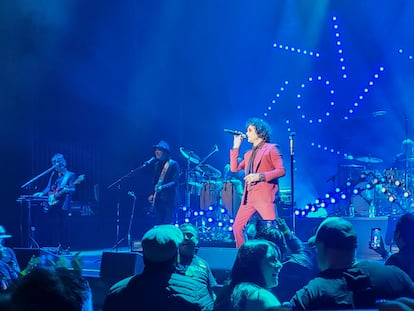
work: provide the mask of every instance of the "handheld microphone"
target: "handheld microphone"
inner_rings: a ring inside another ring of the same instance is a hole
[[[224,128],[224,132],[234,135],[241,136],[244,138],[246,138],[246,136],[243,132],[235,130],[225,129]]]

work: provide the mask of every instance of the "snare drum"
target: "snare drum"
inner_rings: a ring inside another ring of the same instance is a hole
[[[235,217],[239,207],[241,203],[243,192],[243,186],[241,181],[239,180],[230,180],[232,181],[228,181],[223,184],[222,195],[222,202],[223,206],[227,209],[228,213],[231,217]]]
[[[200,209],[205,210],[207,210],[209,206],[219,204],[220,202],[220,198],[221,190],[224,184],[220,181],[210,181],[204,183],[201,190],[200,201]]]

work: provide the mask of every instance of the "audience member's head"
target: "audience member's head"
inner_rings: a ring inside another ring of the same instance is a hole
[[[51,310],[70,311],[86,311],[93,310],[92,303],[92,295],[90,287],[87,281],[77,272],[62,268],[56,269],[48,269],[40,268],[35,270],[18,280],[15,287],[12,292],[11,297],[11,310],[16,311],[47,311]]]
[[[383,300],[378,303],[378,307],[379,311],[413,311],[414,309],[414,299],[412,298],[402,297],[394,300]]]
[[[197,246],[199,242],[197,229],[191,224],[181,224],[180,229],[184,238],[183,242],[180,244],[179,249],[180,256],[187,257],[192,257],[195,255]]]
[[[407,213],[402,215],[397,222],[396,227],[394,233],[394,239],[396,243],[400,250],[403,249],[409,249],[414,250],[414,213]]]
[[[264,240],[249,240],[239,248],[231,273],[231,281],[230,286],[234,288],[238,284],[244,282],[250,282],[265,288],[271,288],[277,286],[278,282],[278,275],[282,265],[280,261],[279,252],[277,246],[272,242]]]
[[[357,235],[351,223],[343,218],[337,217],[330,217],[326,219],[319,225],[315,235],[309,239],[308,244],[316,246],[317,251],[318,263],[321,271],[331,268],[342,268],[346,267],[355,260],[355,250],[357,246]]]
[[[273,242],[277,246],[281,253],[281,259],[283,259],[286,255],[287,251],[287,247],[286,240],[283,233],[275,226],[273,225],[269,225],[267,226],[262,226],[259,230],[256,235],[256,239],[262,239],[267,240]]]
[[[180,229],[172,225],[159,225],[154,227],[145,233],[142,239],[143,256],[146,267],[157,266],[175,266],[177,261],[178,247],[183,241],[183,235]]]

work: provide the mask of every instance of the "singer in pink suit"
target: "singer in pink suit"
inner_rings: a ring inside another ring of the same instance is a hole
[[[234,135],[233,143],[233,147],[230,151],[230,169],[233,173],[244,169],[245,175],[245,182],[241,205],[237,213],[233,227],[233,231],[237,249],[245,242],[244,230],[249,220],[255,212],[259,213],[263,220],[275,220],[277,216],[275,206],[276,195],[278,191],[278,179],[286,174],[281,155],[276,145],[270,143],[270,136],[271,132],[270,127],[265,121],[257,118],[252,118],[246,121],[247,129],[246,134]],[[253,145],[252,149],[248,151],[244,154],[244,159],[238,164],[239,151],[242,142],[245,137]]]

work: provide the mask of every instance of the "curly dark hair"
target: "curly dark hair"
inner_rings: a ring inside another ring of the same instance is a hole
[[[255,127],[257,135],[261,138],[266,142],[269,143],[271,139],[271,129],[269,124],[263,120],[258,118],[249,118],[246,122],[246,128],[251,125]]]

